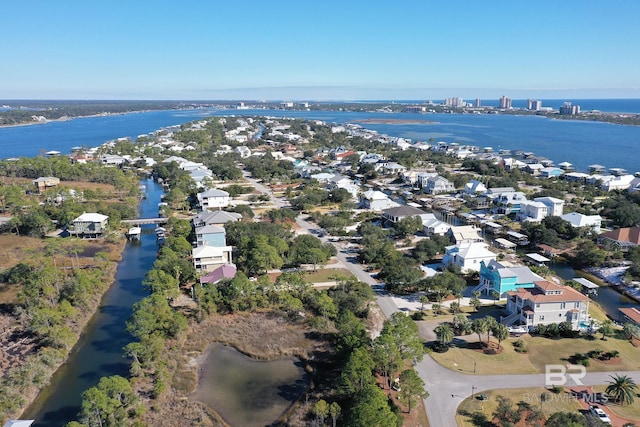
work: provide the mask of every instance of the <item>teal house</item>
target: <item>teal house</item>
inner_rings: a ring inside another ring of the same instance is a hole
[[[226,247],[226,232],[224,228],[219,226],[213,225],[207,225],[195,228],[196,240],[196,246],[199,247],[207,246],[216,247]]]
[[[472,290],[488,294],[497,291],[501,297],[507,292],[514,291],[521,288],[533,288],[536,281],[544,281],[545,279],[534,273],[527,266],[514,266],[503,264],[497,261],[492,260],[487,264],[482,260],[480,267],[480,283]]]

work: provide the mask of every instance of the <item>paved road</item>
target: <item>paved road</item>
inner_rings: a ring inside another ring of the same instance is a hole
[[[425,383],[426,388],[430,394],[424,401],[430,427],[451,427],[457,425],[455,417],[458,407],[463,400],[475,393],[496,389],[539,387],[545,387],[545,374],[507,375],[474,375],[464,374],[450,370],[440,365],[428,355],[414,367]],[[348,255],[341,252],[341,247],[332,242],[338,251],[337,257],[359,280],[372,286],[376,291],[377,301],[385,316],[389,317],[399,310],[392,298],[388,296],[380,284],[356,262]],[[578,385],[590,386],[607,384],[614,372],[593,372],[587,374]],[[258,183],[253,179],[245,175],[255,188],[259,191],[270,196],[272,201],[278,209],[287,205],[283,200],[275,197],[268,188]],[[301,233],[317,234],[318,226],[307,221],[299,215],[296,221]],[[630,372],[615,372],[615,374],[628,375],[634,379],[636,383],[640,385],[640,370]],[[325,237],[321,237],[324,242],[330,241]],[[568,386],[575,385],[568,382]]]

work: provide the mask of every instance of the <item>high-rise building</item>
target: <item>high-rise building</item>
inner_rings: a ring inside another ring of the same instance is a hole
[[[542,101],[539,100],[529,99],[527,101],[527,108],[528,110],[537,111],[541,110],[542,106]]]
[[[562,115],[576,115],[580,113],[580,106],[578,105],[574,105],[573,106],[571,102],[564,102],[562,106],[560,107],[559,112]]]
[[[502,96],[499,101],[499,108],[504,109],[508,109],[512,108],[512,99],[506,96]]]
[[[459,97],[454,97],[450,98],[446,98],[445,100],[445,104],[446,106],[457,107],[464,107],[465,103],[463,99]]]
[[[474,106],[477,108],[481,107],[481,99],[477,98],[475,100]]]

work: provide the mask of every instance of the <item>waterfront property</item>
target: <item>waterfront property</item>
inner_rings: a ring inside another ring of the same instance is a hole
[[[574,330],[578,330],[581,323],[589,320],[588,310],[589,306],[589,298],[573,288],[542,280],[534,282],[534,286],[530,288],[522,288],[508,292],[506,309],[511,313],[500,322],[508,326],[516,324],[532,328],[540,324],[545,325],[569,322]]]
[[[228,192],[222,190],[214,189],[210,189],[197,194],[197,198],[202,209],[220,209],[228,206],[231,199]]]
[[[106,231],[108,216],[97,213],[84,213],[72,221],[72,225],[68,230],[70,235],[83,238],[95,238],[102,237]]]
[[[446,265],[458,265],[463,273],[474,272],[479,271],[482,265],[496,260],[496,254],[488,249],[488,244],[477,242],[471,242],[469,243],[463,243],[446,247],[442,262]]]
[[[598,238],[598,244],[603,246],[617,248],[624,251],[628,250],[631,247],[640,245],[640,227],[630,227],[622,228],[601,234]]]

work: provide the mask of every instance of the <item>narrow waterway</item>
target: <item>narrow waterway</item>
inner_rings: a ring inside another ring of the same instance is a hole
[[[128,376],[130,361],[123,357],[123,347],[133,339],[126,330],[126,322],[130,317],[133,304],[147,295],[141,284],[146,272],[150,270],[156,258],[157,248],[154,225],[143,225],[141,241],[127,244],[117,269],[115,281],[105,295],[98,310],[89,323],[67,362],[55,374],[49,386],[43,390],[36,400],[22,415],[23,419],[35,419],[34,427],[60,427],[71,421],[76,419],[81,405],[81,394],[87,389],[97,384],[101,377],[115,375]],[[146,180],[147,198],[142,200],[139,207],[140,217],[157,217],[158,209],[162,188],[151,180]]]
[[[631,298],[622,294],[612,287],[608,286],[602,286],[597,289],[597,295],[590,295],[590,298],[600,306],[605,312],[610,319],[617,321],[621,321],[621,315],[618,308],[629,307],[635,307],[640,309],[640,304]],[[558,276],[565,280],[572,279],[578,277],[573,268],[566,264],[551,264],[550,267]]]

